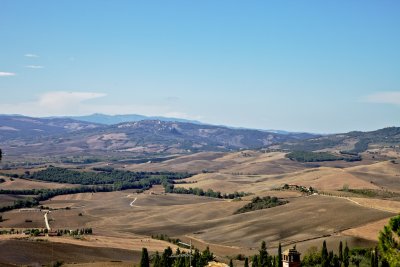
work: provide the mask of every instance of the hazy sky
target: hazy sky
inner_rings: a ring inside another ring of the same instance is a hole
[[[210,123],[254,128],[320,132],[340,132],[352,130],[369,130],[400,124],[400,1],[294,1],[223,1],[219,0],[183,1],[72,1],[35,1],[1,0],[0,8],[0,113],[16,113],[35,116],[88,114],[92,113],[161,115],[194,119]]]

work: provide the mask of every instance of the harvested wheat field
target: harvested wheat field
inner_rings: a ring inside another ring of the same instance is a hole
[[[58,261],[69,262],[69,263],[82,262],[88,263],[93,262],[106,262],[115,261],[138,262],[140,258],[140,253],[138,252],[112,248],[110,247],[93,247],[74,245],[63,243],[56,243],[38,240],[30,240],[23,239],[19,240],[0,240],[0,245],[2,252],[0,255],[0,263],[10,263],[18,265],[41,266],[45,264]]]
[[[254,254],[263,240],[267,242],[269,251],[275,254],[279,241],[286,248],[296,244],[300,252],[304,253],[311,246],[320,246],[325,239],[329,246],[335,249],[340,241],[346,241],[351,246],[374,246],[379,230],[389,218],[400,211],[400,201],[361,197],[350,193],[339,192],[342,188],[381,190],[381,185],[366,178],[372,175],[383,184],[389,185],[388,181],[395,182],[397,176],[392,176],[397,169],[388,162],[348,167],[320,166],[312,166],[301,163],[295,163],[285,158],[284,153],[278,152],[266,153],[250,151],[242,151],[233,153],[201,153],[176,158],[159,163],[134,164],[126,168],[149,170],[200,170],[198,174],[184,180],[174,187],[210,189],[224,193],[245,192],[250,194],[238,200],[220,199],[181,194],[165,194],[163,187],[159,185],[141,193],[131,190],[112,192],[83,193],[57,196],[40,204],[51,209],[48,217],[51,230],[64,229],[93,228],[93,234],[78,240],[68,236],[58,237],[43,237],[43,244],[54,244],[58,250],[64,245],[72,251],[76,247],[83,247],[101,251],[108,249],[113,251],[88,261],[77,256],[74,262],[95,266],[90,261],[99,262],[100,266],[106,266],[111,259],[113,266],[130,266],[127,262],[128,256],[118,256],[122,253],[136,255],[143,247],[147,247],[151,253],[162,251],[168,246],[177,249],[174,244],[150,238],[154,235],[165,235],[192,243],[201,250],[209,246],[219,260],[227,262],[229,258],[240,253],[249,256]],[[44,212],[36,212],[15,210],[3,213],[4,222],[0,222],[0,227],[21,229],[32,228],[45,228]],[[256,196],[275,196],[290,203],[272,208],[239,214],[234,213]],[[333,196],[323,195],[307,195],[298,191],[281,189],[284,184],[299,185],[330,193]],[[21,186],[48,185],[55,186],[59,184],[20,180]],[[5,238],[3,242],[18,242]],[[66,262],[72,263],[70,258],[64,257]],[[23,246],[32,244],[25,240]]]
[[[34,189],[49,189],[62,188],[66,188],[77,187],[77,185],[60,183],[46,182],[37,181],[25,179],[17,178],[13,178],[13,180],[7,177],[0,177],[6,180],[4,183],[0,183],[0,189],[9,190],[13,190]]]

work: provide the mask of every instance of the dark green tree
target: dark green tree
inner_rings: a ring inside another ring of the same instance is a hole
[[[331,266],[331,264],[333,261],[334,255],[333,251],[330,251],[328,255],[328,261],[327,259],[328,265],[326,266]]]
[[[260,250],[259,251],[259,267],[265,267],[269,266],[269,258],[266,246],[266,242],[264,241],[262,241]]]
[[[200,263],[203,265],[207,265],[209,261],[212,261],[214,259],[214,255],[213,254],[210,250],[208,246],[207,246],[205,250],[202,253],[200,259],[201,257]]]
[[[140,267],[150,267],[149,258],[149,257],[148,253],[147,248],[142,248],[142,252],[140,264]]]
[[[357,254],[351,257],[351,262],[357,267],[359,267],[362,260],[362,256],[361,256]]]
[[[157,251],[153,258],[153,267],[162,267],[161,264],[161,259],[159,254],[158,251]]]
[[[375,254],[373,250],[371,252],[370,265],[371,267],[375,267]]]
[[[375,247],[374,260],[374,267],[379,267],[379,252],[377,247]]]
[[[176,257],[176,258],[173,265],[175,267],[185,267],[185,258],[183,257]],[[178,256],[182,253],[181,252],[179,248],[178,247],[175,254]]]
[[[256,255],[254,255],[252,259],[252,267],[259,267],[259,263],[258,256]]]
[[[324,239],[323,244],[323,246],[321,252],[321,267],[329,267],[328,251],[327,249],[326,242]]]
[[[339,267],[341,266],[339,258],[337,255],[334,255],[332,261],[332,266],[335,267]]]
[[[232,259],[230,259],[229,266],[230,267],[234,267]]]
[[[400,237],[400,214],[390,219],[389,224],[384,226],[384,230],[380,231],[379,238],[379,248],[381,257],[391,266],[400,266],[400,242],[398,241]]]
[[[192,259],[192,266],[195,267],[203,267],[200,265],[201,261],[201,254],[198,249],[195,249]]]
[[[283,266],[282,257],[282,250],[281,243],[279,243],[278,250],[278,267],[282,267]]]
[[[161,266],[166,267],[172,267],[173,262],[173,258],[171,258],[171,257],[173,253],[171,248],[169,247],[165,249],[163,255],[162,253],[161,262]]]
[[[348,242],[346,242],[343,255],[343,263],[344,267],[348,267],[349,265],[350,260],[349,249],[347,243]]]
[[[391,267],[388,262],[385,258],[383,258],[381,263],[381,267]]]
[[[339,252],[339,259],[341,265],[343,261],[343,245],[341,240],[339,244],[339,249],[338,254]]]
[[[246,257],[244,263],[244,267],[249,267],[248,258],[249,257]]]

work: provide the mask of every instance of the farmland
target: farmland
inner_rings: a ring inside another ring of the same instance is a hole
[[[51,229],[71,229],[89,227],[93,229],[93,235],[78,239],[67,237],[40,237],[48,244],[55,244],[55,260],[71,261],[60,253],[62,246],[71,251],[80,246],[98,250],[110,249],[104,258],[94,256],[90,261],[76,256],[76,262],[102,261],[120,259],[121,263],[134,260],[144,245],[153,253],[173,244],[160,240],[153,240],[151,236],[162,234],[188,242],[190,239],[199,250],[209,246],[220,261],[224,261],[239,253],[252,256],[262,240],[266,241],[271,252],[276,251],[279,241],[285,247],[295,244],[302,253],[312,244],[319,245],[325,238],[331,246],[336,246],[341,239],[353,246],[371,246],[376,242],[378,232],[386,221],[400,210],[397,199],[384,199],[385,194],[363,195],[344,192],[343,188],[370,190],[400,193],[396,187],[391,187],[399,171],[398,166],[388,161],[378,162],[360,161],[356,167],[353,162],[348,162],[348,167],[311,166],[306,163],[296,163],[285,157],[284,153],[262,153],[253,151],[230,153],[202,153],[157,163],[139,163],[120,168],[124,170],[151,171],[171,169],[175,171],[192,172],[200,167],[212,170],[176,180],[176,187],[219,191],[223,193],[246,192],[246,196],[236,199],[213,198],[188,194],[165,193],[162,185],[154,185],[144,190],[128,189],[120,191],[62,194],[39,203],[51,211],[48,216]],[[21,211],[17,209],[3,213],[3,221],[0,226],[5,229],[45,228],[43,212]],[[5,189],[16,189],[15,183],[26,189],[39,188],[74,188],[78,185],[36,180],[34,174],[31,179],[13,178],[0,185]],[[288,203],[236,215],[238,210],[249,204],[255,196],[262,197],[271,196]],[[289,189],[282,189],[283,184],[295,184],[299,186],[312,187],[320,193],[312,195]],[[20,242],[20,246],[31,247],[31,239],[16,240],[3,235],[2,245]],[[10,202],[19,196],[1,195]],[[133,251],[127,256],[119,256],[124,251]],[[78,171],[93,172],[90,168]],[[386,179],[376,179],[377,174]],[[18,257],[10,252],[9,256]]]

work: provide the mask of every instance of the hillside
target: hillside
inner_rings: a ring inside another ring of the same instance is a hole
[[[76,154],[83,155],[110,156],[143,155],[150,154],[162,155],[188,153],[204,151],[227,151],[243,149],[258,149],[274,144],[306,138],[315,135],[290,133],[282,134],[250,129],[235,129],[226,127],[184,122],[176,122],[156,120],[148,120],[133,122],[125,122],[113,125],[103,125],[62,118],[40,119],[18,116],[2,116],[0,123],[3,132],[0,145],[7,154],[11,156],[30,155],[55,155],[59,156]]]
[[[369,148],[372,148],[377,145],[384,146],[397,146],[400,142],[400,127],[387,127],[379,130],[367,132],[355,131],[347,133],[328,135],[315,138],[286,142],[275,147],[278,148],[296,151],[315,151],[324,150],[328,151],[330,150],[339,152],[339,151],[357,154],[365,151]]]
[[[67,118],[50,118],[46,119],[40,118],[36,118],[18,115],[0,115],[0,143],[8,140],[25,139],[29,140],[46,136],[53,136],[70,133],[76,131],[95,129],[101,127],[100,124],[84,122]]]

